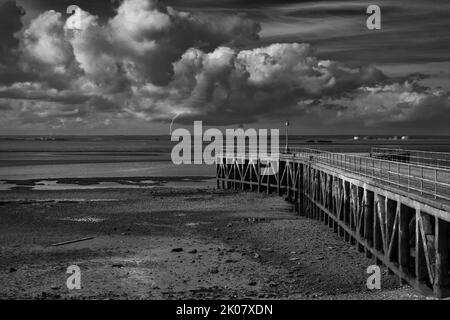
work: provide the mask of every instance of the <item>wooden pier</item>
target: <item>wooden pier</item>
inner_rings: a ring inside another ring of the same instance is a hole
[[[374,259],[374,263],[385,266],[399,277],[400,283],[407,283],[426,295],[433,295],[440,298],[450,296],[449,274],[450,168],[440,165],[410,163],[403,157],[398,161],[386,160],[386,155],[381,158],[328,152],[319,150],[302,148],[290,148],[289,152],[276,155],[270,159],[248,154],[244,156],[226,155],[218,155],[216,168],[217,188],[247,190],[277,194],[285,197],[295,205],[297,211],[300,215],[321,221],[367,256]]]

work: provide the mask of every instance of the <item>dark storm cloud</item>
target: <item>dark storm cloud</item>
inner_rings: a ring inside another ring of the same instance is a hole
[[[443,61],[448,59],[448,34],[441,30],[448,27],[447,4],[439,8],[433,5],[442,2],[433,1],[427,6],[418,1],[389,3],[382,1],[382,31],[368,31],[365,26],[365,1],[230,1],[169,1],[165,3],[148,0],[70,2],[45,0],[32,3],[22,0],[34,12],[22,28],[19,20],[23,13],[16,5],[9,7],[12,26],[1,34],[10,49],[16,51],[16,62],[0,68],[0,111],[9,116],[0,119],[2,126],[43,125],[55,129],[103,127],[120,123],[132,127],[137,121],[190,123],[195,120],[203,120],[210,125],[224,125],[261,122],[287,116],[298,118],[297,125],[376,128],[417,126],[431,130],[439,127],[444,129],[449,109],[448,92],[427,87],[421,83],[427,76],[423,72],[391,78],[371,64],[379,62],[398,62]],[[64,10],[70,3],[82,7],[81,30],[75,31],[68,29],[72,18]],[[417,123],[423,113],[423,123]]]
[[[17,48],[19,41],[14,35],[17,32],[21,30],[22,26],[21,17],[25,14],[24,10],[20,7],[16,5],[15,1],[8,1],[6,2],[0,3],[0,65],[8,63],[12,61],[14,55],[13,51]]]

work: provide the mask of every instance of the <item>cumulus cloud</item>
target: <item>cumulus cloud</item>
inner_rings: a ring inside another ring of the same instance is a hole
[[[351,96],[340,99],[329,99],[324,103],[329,104],[337,104],[346,106],[344,110],[336,110],[333,118],[329,117],[331,122],[344,122],[359,121],[367,126],[427,126],[431,124],[434,126],[447,126],[450,119],[450,94],[439,90],[426,88],[420,86],[414,81],[406,81],[402,83],[395,83],[370,87],[359,87]]]
[[[114,16],[105,20],[85,11],[80,12],[80,29],[72,29],[74,15],[68,18],[55,10],[43,12],[24,27],[19,22],[23,11],[10,1],[8,8],[16,21],[10,29],[0,31],[1,39],[6,39],[0,53],[0,64],[11,50],[17,52],[16,77],[8,76],[9,82],[0,82],[0,111],[11,113],[17,121],[27,124],[45,124],[52,128],[99,126],[109,125],[115,120],[170,121],[176,117],[178,122],[189,123],[194,120],[204,120],[209,124],[219,125],[247,123],[280,116],[296,115],[306,123],[331,124],[358,122],[366,126],[412,123],[425,114],[430,120],[439,118],[440,113],[449,113],[449,94],[418,86],[420,78],[390,79],[375,67],[365,65],[355,66],[318,58],[313,48],[307,43],[277,43],[259,47],[255,45],[260,29],[258,23],[239,15],[210,15],[177,11],[154,0],[124,0],[117,9]]]
[[[190,49],[174,65],[175,74],[166,94],[154,99],[163,102],[166,112],[172,110],[174,114],[180,114],[178,121],[190,122],[194,119],[206,120],[211,123],[229,124],[255,121],[258,117],[299,112],[298,102],[305,99],[336,95],[356,89],[362,85],[373,85],[384,79],[383,74],[377,69],[370,67],[351,68],[331,61],[320,61],[315,57],[312,48],[307,44],[289,43],[291,44],[275,44],[265,47],[248,50],[238,50],[227,47],[220,47],[209,53],[196,49]]]

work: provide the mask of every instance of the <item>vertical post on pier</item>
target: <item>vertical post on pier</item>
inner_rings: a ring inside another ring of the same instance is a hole
[[[281,180],[284,173],[286,169],[286,161],[282,162],[280,159],[280,163],[278,172],[276,174],[277,192],[278,196],[281,196]]]
[[[218,164],[216,164],[216,177],[217,189],[221,189],[220,188],[219,173],[220,165]]]
[[[234,158],[233,160],[233,165],[232,163],[233,167],[233,189],[235,190],[237,189],[236,184],[236,166],[237,164]]]
[[[421,228],[421,212],[420,208],[416,208],[415,215],[415,277],[417,286],[426,279],[427,275],[425,256],[422,237]]]
[[[385,227],[384,222],[380,219],[384,218],[384,200],[381,195],[376,194],[376,201],[374,201],[373,214],[374,218],[373,233],[374,244],[374,248],[377,252],[382,254],[384,253],[383,234],[382,227],[385,231]],[[381,260],[376,257],[375,261],[377,265],[382,265]]]
[[[249,165],[248,163],[249,169],[249,181],[250,191],[253,191],[253,176],[255,168],[255,163],[249,159]]]
[[[339,211],[338,201],[339,193],[339,182],[337,178],[334,175],[332,184],[333,183],[332,187],[333,191],[332,202],[332,207],[333,211],[332,211],[335,217],[335,219],[333,219],[333,231],[336,233],[338,233],[338,226],[337,219],[339,219],[338,211]]]
[[[343,203],[343,220],[345,225],[350,226],[350,200],[349,196],[350,190],[350,183],[347,181],[343,180],[343,190],[344,194]],[[350,237],[351,239],[350,233],[344,230],[344,240],[347,241],[351,241]]]
[[[333,192],[333,176],[329,174],[328,177],[328,181],[327,185],[328,191],[327,189],[328,204],[328,208],[330,213],[333,214],[334,212],[333,210],[334,206],[333,201],[334,203]],[[329,216],[328,223],[328,224],[330,228],[333,227],[334,221],[335,220],[330,217]]]
[[[257,160],[257,180],[258,184],[257,189],[259,193],[261,190],[261,181],[262,177],[261,172],[261,165],[259,157]]]
[[[386,226],[386,230],[385,234],[386,240],[386,250],[387,248],[386,254],[389,261],[398,261],[398,246],[395,246],[394,244],[398,233],[396,231],[398,224],[398,212],[397,207],[398,209],[399,202],[385,197],[385,211],[386,219],[385,217]],[[388,273],[392,274],[391,268]]]
[[[297,190],[298,196],[298,201],[299,215],[303,215],[303,192],[303,164],[299,162],[298,167],[299,172],[298,177],[298,192]]]
[[[442,298],[444,295],[444,290],[449,284],[448,269],[449,265],[448,254],[448,236],[449,238],[448,229],[448,222],[442,220],[436,217],[435,220],[435,248],[436,252],[435,269],[435,280],[433,286],[433,290],[435,294],[438,298]]]
[[[409,239],[410,238],[409,231],[409,220],[408,207],[400,203],[399,214],[399,237],[398,246],[399,264],[399,268],[402,275],[408,273],[408,268],[410,256],[410,252]],[[405,282],[400,276],[400,283],[405,285]]]
[[[373,223],[374,213],[373,215],[374,209],[374,193],[366,189],[364,191],[365,195],[364,196],[365,200],[364,205],[364,239],[366,240],[369,247],[373,247]],[[373,256],[366,246],[365,250],[366,252],[366,257],[370,258]]]
[[[289,177],[291,169],[290,165],[290,161],[286,161],[286,167],[285,171],[286,181],[286,196],[288,200],[289,202],[290,200],[290,177]]]

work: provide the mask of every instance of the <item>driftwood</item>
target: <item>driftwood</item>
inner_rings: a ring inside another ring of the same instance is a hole
[[[88,237],[84,238],[78,239],[66,241],[53,244],[50,245],[52,246],[58,246],[74,243],[84,241],[90,240],[95,238],[93,237]]]

